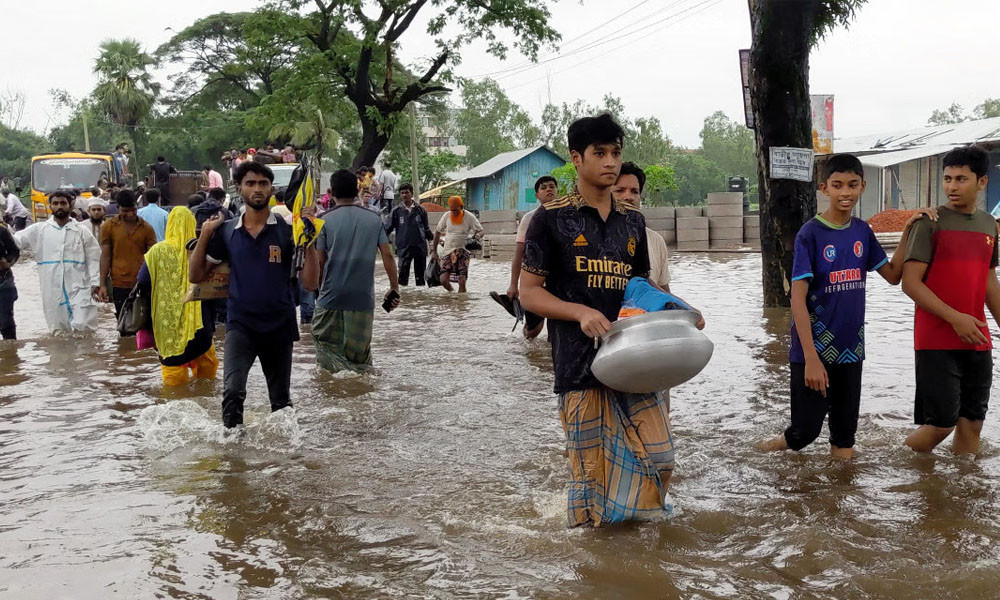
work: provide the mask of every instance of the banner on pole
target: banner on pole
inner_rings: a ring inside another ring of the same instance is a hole
[[[818,154],[828,154],[833,153],[834,127],[833,115],[834,109],[834,95],[810,95],[810,99],[812,122],[812,130],[813,150]]]

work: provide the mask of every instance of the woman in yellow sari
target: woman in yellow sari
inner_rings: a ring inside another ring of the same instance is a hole
[[[195,237],[196,219],[187,207],[174,207],[168,217],[165,239],[151,247],[145,256],[145,263],[139,273],[138,283],[150,292],[154,336],[159,356],[164,384],[168,386],[182,385],[188,381],[192,371],[195,378],[214,379],[219,368],[213,342],[214,324],[212,312],[199,301],[183,303],[188,287],[188,258],[185,244]]]

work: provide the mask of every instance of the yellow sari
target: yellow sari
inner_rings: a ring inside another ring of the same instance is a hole
[[[202,306],[200,301],[184,303],[184,297],[188,289],[188,259],[185,243],[195,237],[196,219],[187,207],[175,207],[170,211],[164,241],[157,243],[146,253],[145,258],[152,282],[151,308],[154,334],[159,354],[164,358],[182,355],[189,343],[202,326]]]

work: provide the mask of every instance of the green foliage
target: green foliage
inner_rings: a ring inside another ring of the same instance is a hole
[[[859,10],[868,0],[807,0],[813,4],[815,10],[813,24],[813,29],[810,36],[811,45],[815,45],[830,32],[838,27],[848,27],[855,18]]]
[[[572,162],[567,163],[552,170],[551,175],[557,180],[558,190],[558,194],[561,196],[571,193],[575,186],[577,179],[577,173],[575,167]]]
[[[987,98],[973,109],[971,113],[967,113],[961,105],[954,103],[948,108],[943,110],[939,109],[933,111],[928,121],[928,125],[939,125],[954,124],[970,120],[976,120],[996,117],[1000,117],[1000,98]]]
[[[549,14],[546,1],[512,0],[485,3],[480,0],[454,0],[448,3],[405,0],[379,0],[378,5],[360,0],[276,0],[272,8],[301,16],[297,39],[301,39],[303,51],[321,56],[323,61],[315,76],[329,82],[328,94],[347,97],[355,106],[362,129],[361,145],[353,162],[354,166],[373,162],[391,139],[399,123],[398,117],[411,103],[437,93],[450,91],[448,84],[454,80],[452,68],[461,61],[461,50],[474,40],[484,40],[489,53],[504,59],[512,47],[534,59],[542,47],[554,43],[560,37],[548,24]],[[397,61],[399,39],[416,22],[427,22],[425,31],[437,48],[431,59],[404,68]]]
[[[487,79],[480,82],[466,82],[463,86],[461,94],[463,105],[456,120],[459,143],[469,147],[466,159],[470,167],[484,162],[497,154],[539,144],[541,131],[535,126],[530,117],[522,108],[510,100],[503,90],[495,81]]]
[[[622,127],[625,132],[625,144],[623,150],[623,159],[640,164],[664,164],[673,149],[670,139],[663,131],[660,121],[656,117],[629,119],[621,99],[607,93],[599,106],[592,106],[579,99],[573,104],[564,103],[558,106],[548,104],[542,111],[542,140],[558,154],[566,159],[570,157],[566,136],[569,125],[577,119],[606,112],[610,113]]]
[[[720,166],[708,159],[700,151],[687,151],[678,153],[671,158],[670,164],[674,171],[676,188],[666,190],[660,195],[663,203],[675,206],[686,206],[703,204],[709,192],[726,191],[726,177]]]
[[[300,120],[288,121],[275,125],[269,134],[272,140],[287,141],[295,147],[314,151],[315,165],[318,170],[322,170],[323,158],[335,147],[339,140],[339,134],[327,125],[330,119],[324,116],[322,110],[316,106],[307,104],[300,107],[296,110],[295,116]]]
[[[644,190],[647,193],[652,194],[679,189],[675,177],[675,170],[671,167],[666,167],[658,165],[648,165],[643,169],[646,179]]]
[[[35,155],[50,151],[52,147],[46,139],[29,131],[11,129],[0,123],[0,175],[7,175],[13,179],[20,178],[22,187],[26,190],[30,179],[30,158]]]
[[[153,81],[148,69],[155,64],[154,58],[142,51],[139,41],[126,38],[119,40],[105,40],[100,47],[100,53],[95,63],[94,72],[98,77],[98,84],[93,93],[96,109],[120,125],[134,126],[148,115],[159,92],[160,86]]]
[[[432,153],[422,148],[418,150],[418,164],[420,179],[420,189],[421,193],[448,182],[450,178],[446,175],[459,171],[463,165],[463,158],[450,151],[444,150]],[[399,176],[401,182],[412,182],[412,162],[408,155],[404,158],[393,160],[393,169]]]

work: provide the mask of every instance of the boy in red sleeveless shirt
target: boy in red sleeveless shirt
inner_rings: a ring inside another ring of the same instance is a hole
[[[958,453],[978,453],[980,434],[988,407],[992,381],[992,345],[983,306],[1000,322],[1000,288],[994,271],[998,263],[997,224],[989,214],[977,209],[977,195],[986,188],[989,156],[985,150],[975,145],[953,149],[944,156],[943,187],[948,199],[947,205],[939,207],[939,219],[935,223],[925,219],[916,222],[910,235],[902,279],[903,290],[917,304],[914,329],[916,374],[915,423],[920,426],[907,437],[906,444],[916,452],[930,452],[954,431],[953,452]]]

